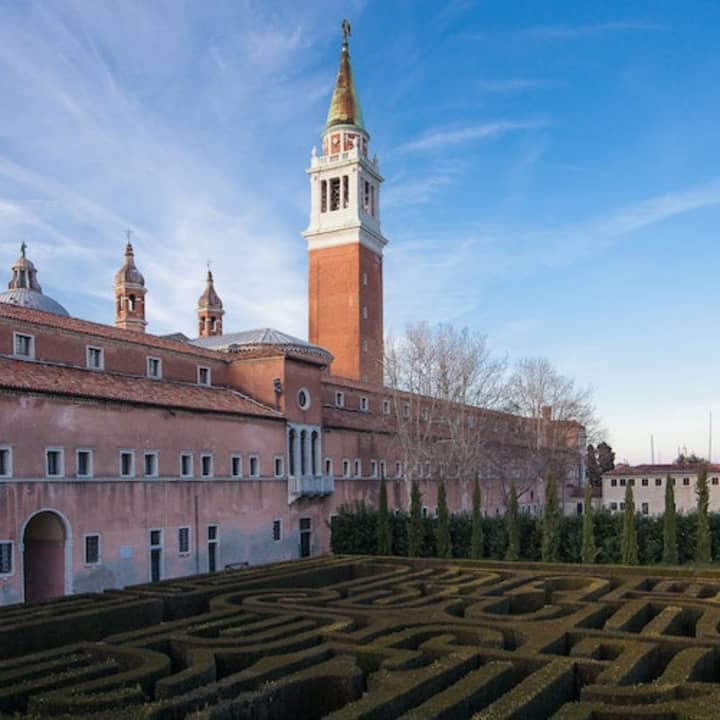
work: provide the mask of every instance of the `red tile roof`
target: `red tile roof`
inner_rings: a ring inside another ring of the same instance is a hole
[[[0,318],[5,318],[33,323],[44,327],[61,329],[104,338],[130,342],[134,344],[172,351],[201,357],[227,360],[226,354],[203,348],[183,342],[140,332],[121,329],[111,326],[34,310],[0,302]]]
[[[58,395],[125,402],[136,404],[235,414],[281,418],[282,413],[228,388],[198,386],[164,380],[151,380],[146,378],[129,376],[5,358],[0,358],[0,388]]]
[[[685,472],[690,473],[706,470],[709,472],[720,472],[720,464],[713,464],[701,463],[699,464],[643,464],[634,466],[626,465],[618,465],[612,470],[604,472],[604,475],[644,475],[648,476],[655,475],[661,475],[671,473],[681,473]]]

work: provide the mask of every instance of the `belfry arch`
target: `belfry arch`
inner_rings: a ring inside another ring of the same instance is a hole
[[[67,519],[60,511],[50,508],[44,508],[37,511],[27,518],[22,529],[21,559],[23,592],[24,602],[37,601],[72,593],[72,537],[70,525]]]

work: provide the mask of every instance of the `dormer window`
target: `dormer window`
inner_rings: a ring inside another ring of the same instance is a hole
[[[104,368],[104,353],[102,348],[88,346],[86,349],[86,365],[88,369],[101,370]]]
[[[34,359],[35,353],[34,338],[33,336],[19,333],[14,333],[14,355],[19,358],[28,359]]]
[[[202,366],[197,367],[198,375],[198,385],[209,386],[211,385],[211,372],[210,368]]]
[[[162,376],[162,362],[160,358],[152,357],[148,357],[146,367],[147,377],[153,379],[160,379]]]

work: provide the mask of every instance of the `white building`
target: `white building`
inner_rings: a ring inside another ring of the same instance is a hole
[[[633,466],[619,465],[612,470],[603,474],[602,483],[602,501],[603,507],[612,511],[623,511],[627,485],[633,487],[634,500],[637,511],[644,515],[663,515],[665,505],[665,492],[668,481],[674,483],[675,504],[678,512],[690,512],[695,510],[697,506],[696,490],[698,477],[703,470],[707,470],[709,494],[709,511],[720,512],[720,464],[697,465],[658,464]]]

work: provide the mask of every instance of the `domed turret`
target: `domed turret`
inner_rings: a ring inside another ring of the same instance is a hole
[[[115,296],[116,300],[115,319],[115,325],[120,328],[141,332],[145,332],[146,323],[145,318],[145,298],[146,290],[143,276],[135,265],[133,247],[130,240],[131,232],[127,231],[128,240],[125,253],[125,262],[115,276]]]
[[[206,287],[199,299],[198,304],[198,317],[199,337],[206,337],[222,335],[222,318],[224,314],[223,304],[214,287],[214,282],[211,270],[208,268],[206,283]]]
[[[67,310],[54,300],[42,293],[42,289],[37,280],[37,271],[34,265],[26,256],[27,245],[23,242],[20,249],[20,254],[12,268],[12,278],[9,283],[7,291],[0,293],[0,302],[52,313],[63,316],[69,316]]]

